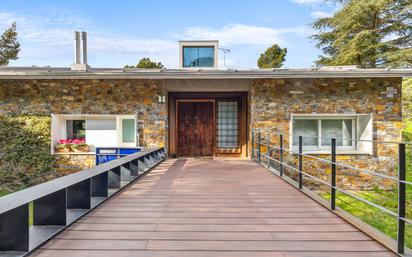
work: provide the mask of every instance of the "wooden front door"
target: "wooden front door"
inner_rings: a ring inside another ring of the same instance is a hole
[[[208,100],[192,100],[194,101],[186,100],[177,100],[177,140],[178,156],[213,156],[214,150],[214,133],[215,127],[214,120],[214,101]]]

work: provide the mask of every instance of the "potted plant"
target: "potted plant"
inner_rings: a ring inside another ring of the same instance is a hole
[[[75,152],[89,152],[90,150],[90,149],[89,145],[86,144],[84,138],[78,138],[80,139],[76,139],[72,140],[72,150]]]
[[[71,141],[69,140],[59,140],[55,147],[55,151],[59,153],[67,153],[71,151]]]

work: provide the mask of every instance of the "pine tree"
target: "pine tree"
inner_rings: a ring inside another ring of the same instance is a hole
[[[13,22],[10,28],[6,29],[0,38],[0,64],[1,66],[6,65],[8,65],[10,60],[17,60],[18,58],[18,54],[20,50],[20,45],[17,40],[16,22]]]
[[[156,62],[149,60],[151,59],[146,57],[141,59],[140,59],[137,65],[136,66],[130,65],[126,65],[125,68],[136,68],[153,69],[160,69],[164,68],[164,65],[160,62]]]
[[[322,18],[313,23],[312,26],[318,33],[310,37],[318,42],[316,46],[324,53],[316,62],[317,65],[358,65],[365,68],[388,67],[412,67],[412,0],[334,0],[343,7],[330,18]]]
[[[263,53],[261,54],[259,60],[258,58],[257,64],[259,68],[278,68],[282,66],[286,56],[287,50],[286,48],[281,48],[276,44],[274,44]]]

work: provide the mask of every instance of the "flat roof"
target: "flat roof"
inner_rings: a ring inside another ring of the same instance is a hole
[[[412,69],[369,69],[328,67],[314,68],[298,68],[258,69],[245,70],[237,69],[220,70],[208,69],[147,69],[125,68],[93,68],[87,71],[73,71],[68,67],[0,67],[0,79],[247,79],[270,78],[371,78],[394,77],[412,77]]]

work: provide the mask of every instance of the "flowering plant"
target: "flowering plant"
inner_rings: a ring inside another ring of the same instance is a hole
[[[78,138],[76,139],[64,139],[58,140],[58,142],[55,147],[57,151],[63,152],[80,151],[82,152],[87,151],[89,150],[89,146],[85,143],[85,139],[83,138]]]

